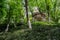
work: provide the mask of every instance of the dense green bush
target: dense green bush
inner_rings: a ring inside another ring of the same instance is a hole
[[[54,25],[48,25],[50,26],[46,25],[40,25],[36,24],[38,25],[33,25],[33,26],[32,30],[22,29],[23,30],[18,30],[11,32],[0,34],[0,39],[3,40],[3,39],[6,40],[60,40],[60,37],[59,39],[60,36],[58,35],[60,35],[59,31],[60,33],[59,29],[60,31],[60,26]]]

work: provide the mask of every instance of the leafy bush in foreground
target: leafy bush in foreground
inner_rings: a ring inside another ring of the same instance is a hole
[[[35,25],[32,30],[22,29],[24,30],[18,30],[11,33],[11,32],[6,33],[4,34],[0,34],[0,39],[3,40],[3,39],[6,40],[60,40],[60,37],[59,39],[60,35],[60,31],[58,30],[60,30],[60,26],[57,27],[57,25],[49,26],[51,25],[47,26],[45,25],[44,27],[43,25],[39,26]]]

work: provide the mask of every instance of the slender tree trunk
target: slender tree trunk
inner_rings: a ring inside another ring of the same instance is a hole
[[[48,16],[48,20],[50,23],[51,18],[50,20],[50,14],[49,10],[47,10]]]
[[[8,32],[9,27],[10,23],[10,18],[8,16],[7,25],[7,29],[6,27],[5,32]]]
[[[54,10],[55,20],[56,18],[56,10],[57,4],[57,0],[56,0],[54,6]]]
[[[10,17],[8,13],[7,15],[8,19],[7,20],[7,29],[6,27],[5,32],[8,32],[9,27],[10,23]]]
[[[6,27],[5,32],[8,32],[9,26],[9,22],[7,25],[7,29]]]
[[[29,1],[25,0],[25,4],[26,12],[27,23],[30,29],[32,28],[30,20],[28,14],[28,2]]]
[[[9,27],[10,23],[10,15],[11,17],[10,10],[10,6],[7,13],[7,29],[6,27],[5,32],[8,32]]]
[[[50,20],[50,12],[49,3],[48,5],[47,0],[45,0],[47,12],[48,14],[48,20],[50,23],[51,18]]]

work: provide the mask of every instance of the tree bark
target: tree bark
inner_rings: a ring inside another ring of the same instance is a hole
[[[25,0],[25,5],[26,13],[27,23],[30,29],[32,28],[30,20],[28,14],[28,2],[29,1]]]

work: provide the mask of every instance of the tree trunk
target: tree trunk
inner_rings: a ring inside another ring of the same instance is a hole
[[[6,27],[5,32],[8,32],[9,26],[9,22],[7,25],[7,29]]]
[[[30,20],[28,14],[28,4],[27,0],[25,0],[25,5],[26,13],[27,23],[30,29],[32,28]]]
[[[57,4],[57,0],[56,0],[54,6],[54,11],[55,19],[56,21],[56,10]]]
[[[51,18],[50,20],[50,8],[48,2],[47,4],[47,0],[45,0],[46,5],[46,9],[48,14],[48,20],[50,23]]]
[[[11,17],[10,10],[11,10],[9,5],[9,9],[6,11],[8,11],[7,14],[7,29],[6,27],[5,32],[8,32],[9,27],[10,23],[10,15]]]

